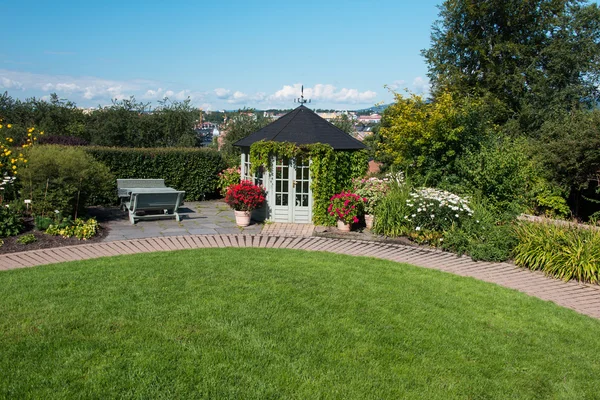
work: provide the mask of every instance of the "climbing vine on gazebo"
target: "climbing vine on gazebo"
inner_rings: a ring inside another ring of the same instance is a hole
[[[334,150],[330,145],[319,143],[303,145],[298,145],[289,142],[259,141],[250,145],[250,162],[254,173],[261,166],[269,170],[271,166],[271,156],[275,155],[288,158],[292,158],[302,155],[310,157],[310,172],[312,180],[311,187],[313,195],[313,223],[321,225],[335,225],[336,219],[327,212],[329,200],[333,195],[352,188],[352,179],[363,177],[368,169],[368,154],[363,150],[354,150],[350,151]]]

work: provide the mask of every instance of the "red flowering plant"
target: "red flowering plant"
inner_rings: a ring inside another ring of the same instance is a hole
[[[340,220],[344,221],[347,224],[359,222],[358,216],[362,215],[364,211],[364,207],[367,199],[349,191],[347,192],[344,191],[335,195],[330,198],[330,203],[328,210],[329,215],[333,216]]]
[[[240,182],[242,183],[229,186],[229,187],[225,196],[225,202],[233,209],[237,211],[251,211],[260,207],[264,204],[266,197],[264,189],[260,186],[256,185],[249,181],[245,180]]]

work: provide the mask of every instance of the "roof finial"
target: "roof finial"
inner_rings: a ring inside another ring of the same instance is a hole
[[[302,105],[304,105],[305,103],[309,103],[312,101],[309,99],[304,99],[303,92],[303,84],[301,87],[301,96],[298,98],[294,99],[294,102],[296,102]]]

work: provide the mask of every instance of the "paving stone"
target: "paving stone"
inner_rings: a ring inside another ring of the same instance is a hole
[[[212,235],[217,234],[217,231],[215,229],[209,228],[195,228],[193,229],[188,229],[189,234],[196,235]]]
[[[240,233],[240,229],[238,228],[216,228],[215,230],[220,234],[238,234]]]
[[[161,231],[162,234],[167,233],[174,233],[172,232],[183,234],[188,233],[188,230],[184,228],[179,227],[177,228],[168,228]]]

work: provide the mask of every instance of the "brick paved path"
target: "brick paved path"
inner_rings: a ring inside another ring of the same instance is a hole
[[[230,247],[248,247],[281,248],[321,251],[351,255],[368,256],[435,269],[494,283],[523,292],[574,310],[580,313],[600,319],[600,286],[580,284],[575,282],[564,282],[546,277],[541,273],[518,268],[508,263],[475,262],[465,257],[458,257],[450,253],[396,244],[314,237],[257,235],[193,235],[147,238],[89,244],[0,255],[0,270],[6,270],[61,262],[127,254],[197,248]]]
[[[312,236],[315,227],[311,224],[280,223],[266,223],[263,227],[261,233],[274,236]]]

